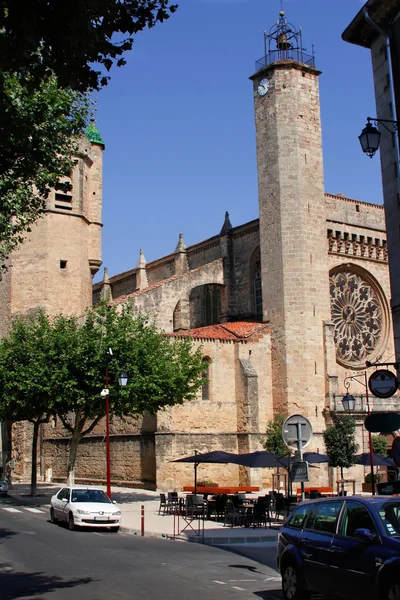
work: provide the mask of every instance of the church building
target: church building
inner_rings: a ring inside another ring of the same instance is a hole
[[[324,192],[318,69],[314,57],[304,52],[301,32],[291,25],[282,11],[277,22],[265,37],[265,55],[257,62],[252,76],[258,177],[259,219],[243,224],[232,224],[227,211],[213,237],[186,248],[183,234],[176,234],[171,253],[147,264],[142,249],[136,266],[129,271],[109,277],[105,268],[103,281],[92,286],[94,304],[104,297],[111,305],[129,304],[134,314],[147,311],[168,336],[191,336],[196,347],[200,347],[208,366],[207,380],[196,400],[135,420],[111,422],[111,483],[132,484],[167,490],[193,483],[193,466],[170,462],[193,453],[216,450],[243,453],[262,449],[267,423],[277,415],[302,414],[312,423],[313,437],[308,449],[324,453],[323,432],[337,413],[343,412],[344,378],[353,375],[362,383],[351,382],[351,393],[356,399],[357,435],[361,453],[369,449],[363,422],[367,411],[364,381],[366,362],[393,361],[394,348],[390,311],[390,295],[384,207]],[[73,177],[73,189],[70,199],[51,196],[44,216],[12,259],[9,273],[0,284],[0,334],[6,333],[11,317],[43,307],[50,313],[82,314],[88,304],[91,277],[100,267],[101,187],[101,158],[104,144],[94,124],[90,126]],[[100,423],[82,442],[77,455],[76,481],[105,482],[104,423]],[[40,462],[41,473],[61,482],[66,475],[68,435],[54,423],[43,428]],[[232,465],[203,465],[198,477],[228,485],[264,485],[272,480],[268,469],[249,469]],[[28,477],[30,458],[27,428],[20,424],[14,427],[15,477]],[[312,476],[314,485],[334,485],[335,473],[323,465]],[[382,400],[374,398],[374,409],[382,408]],[[362,481],[363,466],[353,470]],[[394,409],[397,399],[383,401]]]

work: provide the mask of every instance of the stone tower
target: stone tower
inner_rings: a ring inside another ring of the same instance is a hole
[[[102,155],[104,148],[104,143],[93,121],[86,130],[86,136],[80,140],[76,164],[71,173],[72,191],[67,193],[51,192],[44,211],[19,249],[10,256],[8,271],[0,282],[0,336],[7,333],[12,318],[20,314],[26,314],[41,307],[50,315],[61,313],[68,315],[80,315],[92,302],[92,278],[101,265],[102,193]]]
[[[254,92],[260,221],[260,247],[264,320],[269,322],[272,333],[272,382],[274,410],[288,414],[299,413],[312,418],[313,424],[322,427],[326,392],[326,366],[320,358],[326,355],[326,340],[328,336],[330,312],[328,275],[326,265],[326,226],[324,206],[324,186],[318,78],[320,72],[316,70],[313,57],[305,54],[302,47],[301,31],[297,31],[286,20],[282,11],[276,24],[265,38],[265,56],[256,63],[256,72],[252,77]]]

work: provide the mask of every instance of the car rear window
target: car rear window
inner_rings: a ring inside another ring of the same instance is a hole
[[[311,509],[312,505],[308,504],[304,504],[299,506],[292,514],[289,519],[288,524],[289,526],[301,529],[303,526],[307,516]]]
[[[337,501],[335,502],[326,502],[316,503],[312,505],[313,509],[307,521],[306,528],[311,529],[317,532],[335,534],[337,520],[344,501]]]

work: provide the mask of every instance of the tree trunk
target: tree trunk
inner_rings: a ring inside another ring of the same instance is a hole
[[[39,431],[40,426],[40,422],[36,420],[33,424],[32,452],[32,462],[31,467],[32,465],[31,476],[31,496],[36,496],[37,492],[37,447]]]
[[[68,481],[69,485],[74,485],[75,473],[75,466],[77,454],[78,447],[82,437],[81,432],[75,430],[72,435],[70,444],[70,448],[68,464]]]
[[[344,495],[344,481],[343,483],[344,478],[344,474],[343,467],[341,467],[341,478],[342,482],[341,486],[342,490],[342,495]]]

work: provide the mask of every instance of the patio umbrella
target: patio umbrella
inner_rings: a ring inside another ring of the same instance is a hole
[[[373,466],[384,466],[386,467],[391,465],[391,463],[387,461],[392,460],[388,457],[385,457],[379,454],[373,453]],[[371,453],[367,452],[360,455],[356,456],[356,462],[355,464],[367,466],[371,466],[370,454]]]
[[[210,451],[212,452],[194,454],[194,455],[171,461],[172,462],[178,462],[201,463],[235,463],[238,456],[237,454],[220,451]]]
[[[313,466],[313,464],[325,463],[329,463],[329,457],[326,455],[313,452],[304,452],[303,455],[303,461],[307,461],[311,468],[318,468]],[[289,469],[289,460],[288,456],[283,456],[278,458],[279,466]],[[299,461],[299,459],[292,455],[290,458],[290,466],[294,463]]]
[[[328,463],[329,459],[328,455],[314,452],[305,452],[303,455],[303,459],[311,464]]]
[[[277,461],[278,457],[276,454],[266,451],[257,451],[252,453],[237,455],[237,459],[236,464],[253,468],[273,468],[283,466]]]
[[[198,464],[203,463],[217,463],[224,464],[228,463],[239,464],[237,461],[239,455],[222,451],[212,451],[207,453],[200,453],[179,459],[176,459],[170,462],[181,462],[194,463],[194,493],[197,494],[197,470]]]

